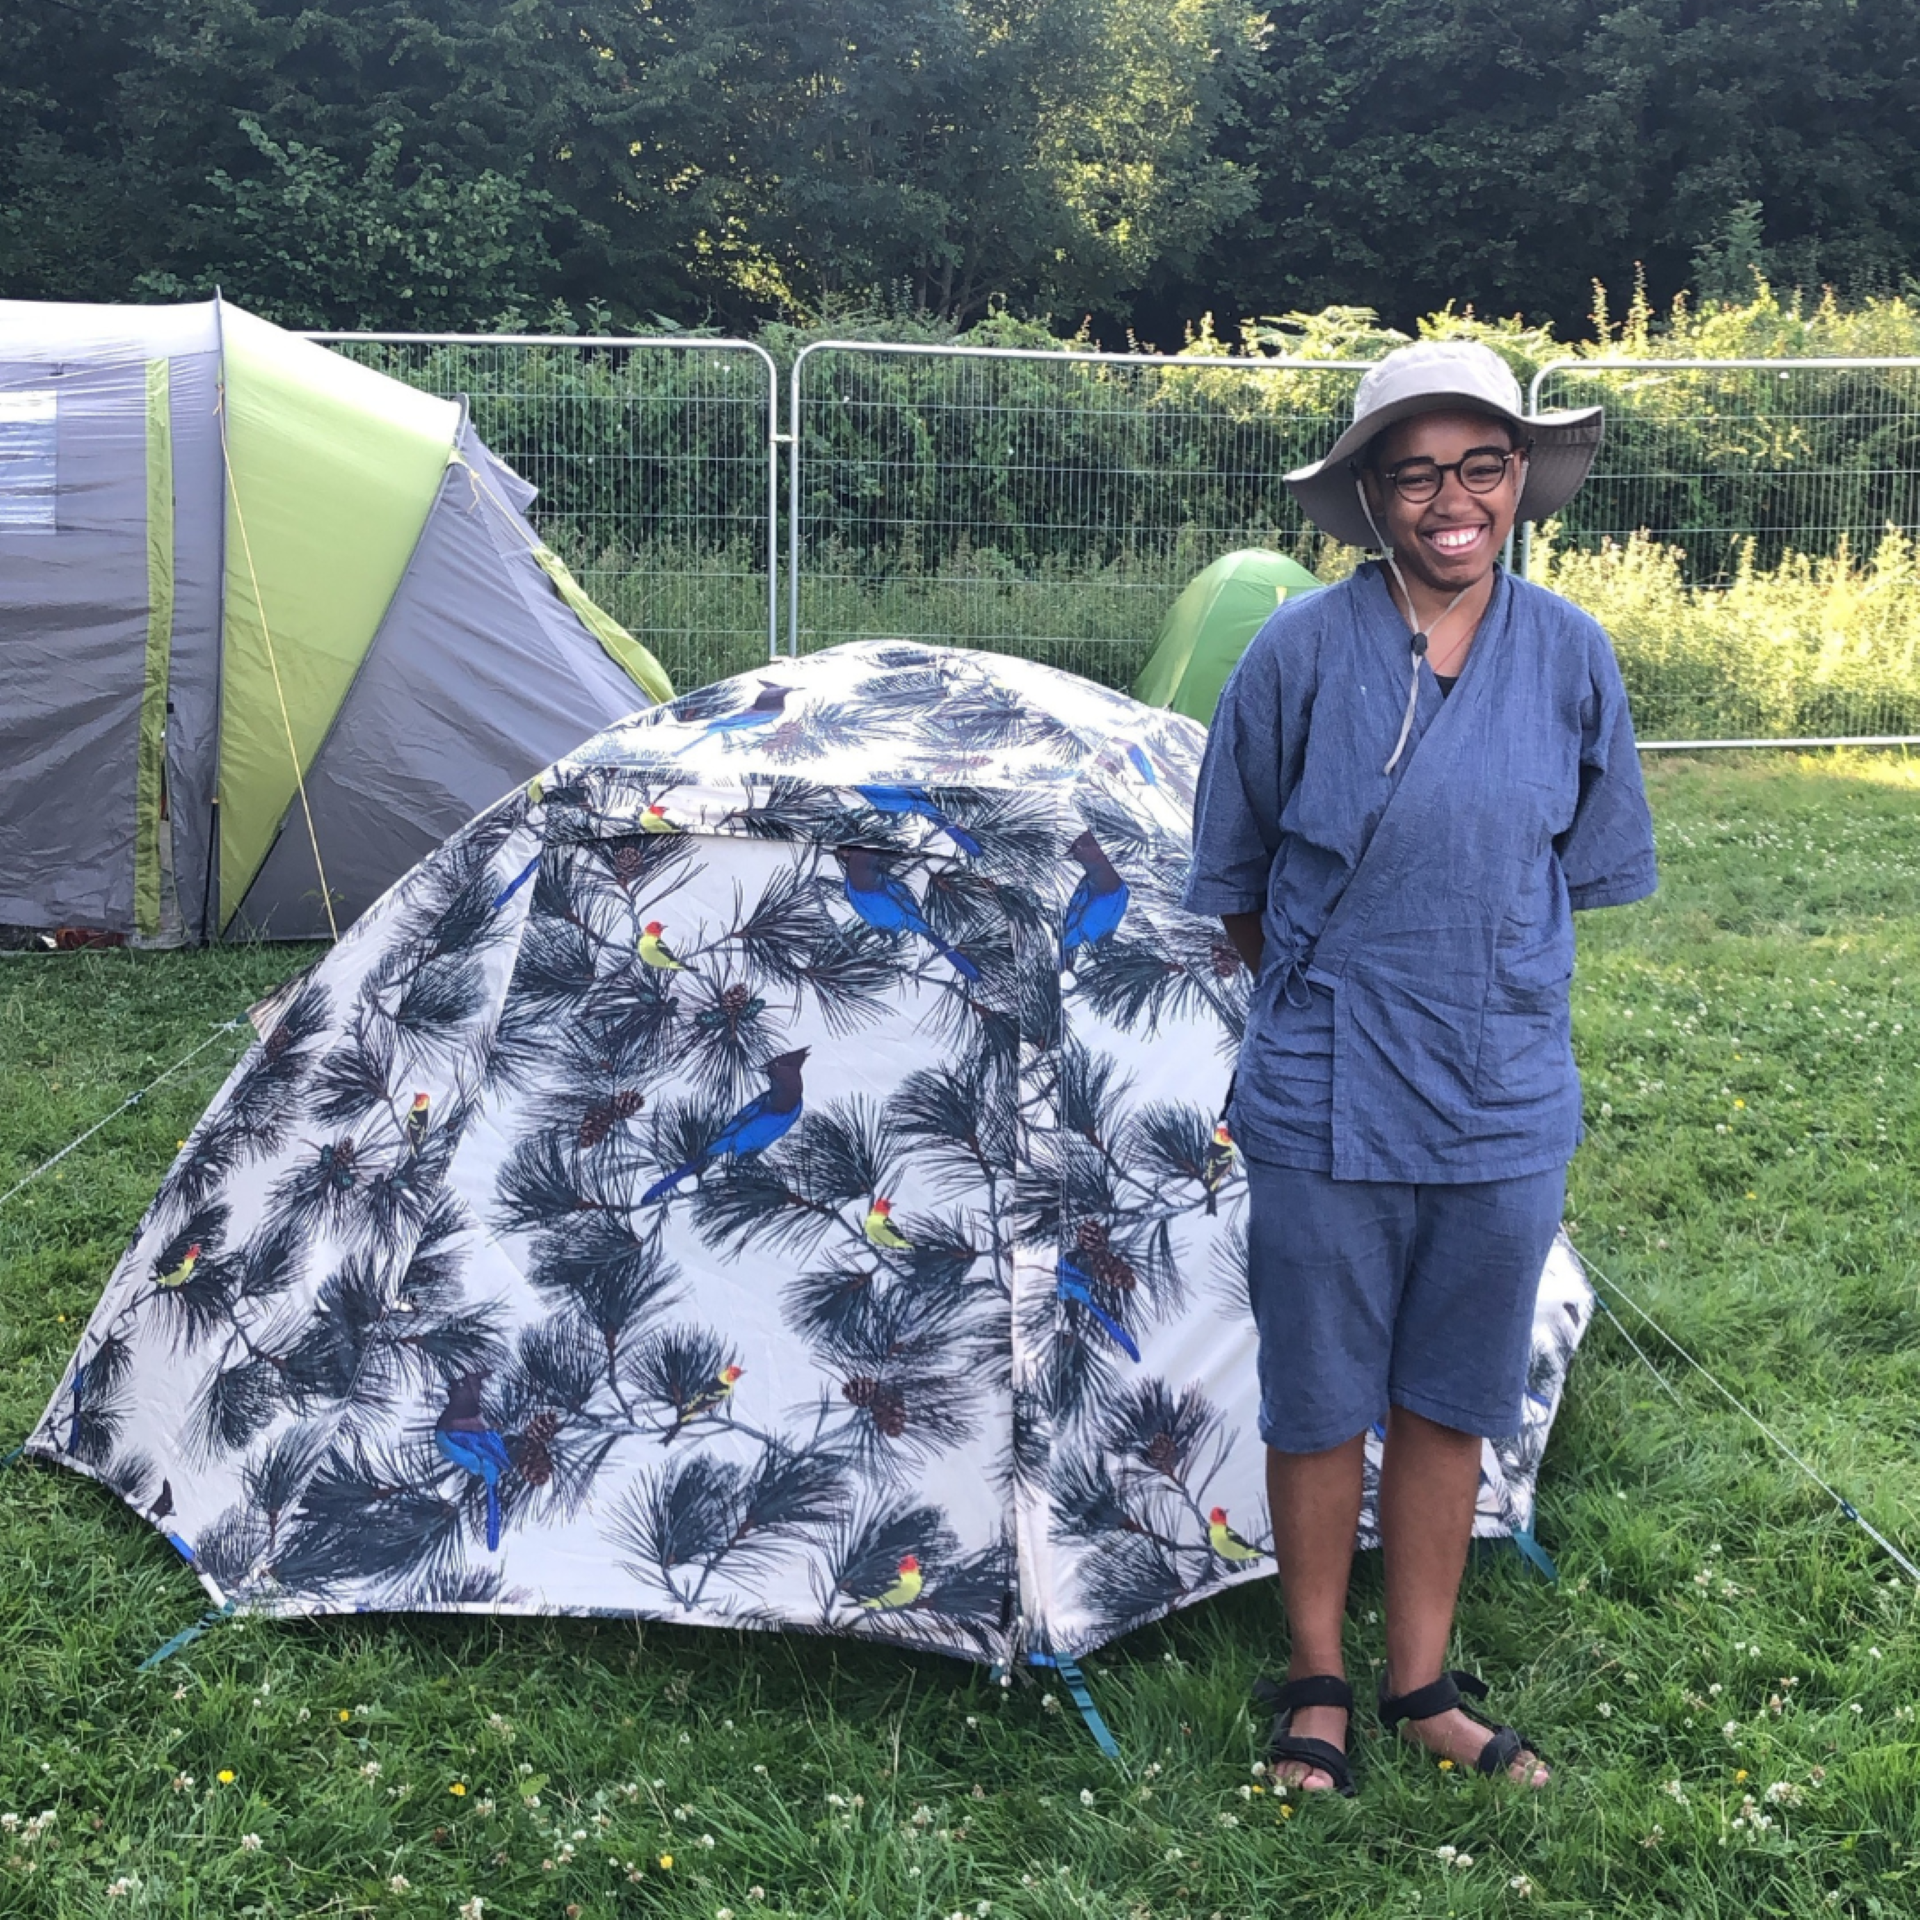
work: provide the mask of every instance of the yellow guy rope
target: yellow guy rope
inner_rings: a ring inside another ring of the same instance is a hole
[[[259,587],[244,516],[234,476],[228,442],[224,383],[222,383],[216,408],[225,475],[263,637],[292,764],[297,791],[318,876],[331,937],[337,944],[339,933],[310,806],[263,599]]]

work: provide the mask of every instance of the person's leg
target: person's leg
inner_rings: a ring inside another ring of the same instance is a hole
[[[1482,1436],[1449,1428],[1396,1405],[1390,1412],[1380,1480],[1379,1515],[1383,1553],[1388,1667],[1385,1690],[1397,1696],[1429,1684],[1444,1673],[1456,1599],[1471,1536],[1482,1451]],[[1405,1723],[1412,1736],[1440,1756],[1470,1768],[1491,1736],[1489,1728],[1456,1708],[1445,1713]],[[1548,1771],[1525,1753],[1509,1769],[1512,1779],[1544,1785]]]
[[[1351,1560],[1362,1497],[1363,1432],[1341,1445],[1315,1453],[1287,1453],[1268,1448],[1267,1482],[1276,1558],[1290,1637],[1289,1679],[1344,1674],[1342,1632]],[[1289,1730],[1299,1737],[1320,1739],[1345,1748],[1349,1714],[1337,1707],[1295,1708]],[[1280,1783],[1314,1791],[1329,1790],[1334,1782],[1323,1770],[1288,1761],[1275,1771]]]
[[[1484,1436],[1517,1430],[1526,1380],[1539,1275],[1558,1224],[1565,1175],[1558,1172],[1475,1186],[1419,1189],[1413,1263],[1396,1324],[1390,1412],[1379,1494],[1388,1646],[1387,1692],[1398,1696],[1426,1686],[1444,1673],[1454,1609],[1474,1521]],[[1457,1709],[1406,1724],[1410,1736],[1457,1764],[1472,1765],[1491,1736],[1487,1726]],[[1515,1779],[1543,1785],[1548,1773],[1531,1754],[1522,1754],[1510,1770]]]
[[[1267,1445],[1269,1510],[1291,1643],[1287,1678],[1343,1674],[1342,1622],[1361,1499],[1364,1434],[1386,1406],[1388,1365],[1399,1287],[1414,1224],[1412,1187],[1334,1181],[1327,1175],[1249,1161],[1249,1293],[1260,1336],[1261,1434]],[[1348,1715],[1338,1707],[1295,1708],[1288,1731],[1345,1747]],[[1275,1774],[1280,1783],[1324,1791],[1333,1784],[1322,1770],[1284,1761]]]

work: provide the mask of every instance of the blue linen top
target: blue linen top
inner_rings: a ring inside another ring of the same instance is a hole
[[[1580,1089],[1570,1041],[1571,911],[1629,903],[1657,885],[1653,839],[1624,687],[1609,641],[1597,622],[1553,593],[1502,572],[1450,698],[1422,660],[1412,737],[1393,775],[1384,774],[1406,709],[1410,632],[1374,562],[1344,583],[1280,607],[1255,637],[1221,694],[1196,794],[1193,858],[1183,904],[1202,914],[1262,913],[1264,948],[1237,1069],[1231,1127],[1249,1157],[1353,1180],[1462,1183],[1517,1177],[1565,1163],[1582,1136]]]

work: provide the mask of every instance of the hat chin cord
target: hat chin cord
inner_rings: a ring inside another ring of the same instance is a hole
[[[1411,635],[1411,672],[1408,698],[1395,746],[1382,774],[1390,777],[1400,762],[1408,744],[1417,709],[1420,663],[1428,648],[1428,633],[1416,626],[1412,598],[1397,562],[1392,544],[1386,540],[1373,516],[1361,475],[1355,472],[1354,484],[1361,509],[1400,591]],[[1476,583],[1470,583],[1459,591],[1431,624],[1436,626],[1450,614]]]

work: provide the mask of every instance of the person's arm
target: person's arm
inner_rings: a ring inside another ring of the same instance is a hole
[[[1555,845],[1574,911],[1628,904],[1651,895],[1657,884],[1655,845],[1625,691],[1611,647],[1604,636],[1596,633],[1593,657],[1593,699],[1584,732],[1579,795],[1572,824]]]
[[[1262,915],[1256,912],[1222,914],[1221,920],[1228,939],[1250,972],[1257,977],[1264,948]]]
[[[1219,918],[1235,951],[1256,975],[1263,948],[1261,921],[1272,863],[1280,841],[1281,718],[1278,676],[1272,650],[1257,637],[1227,680],[1213,719],[1195,796],[1192,859],[1181,903],[1191,912]]]

